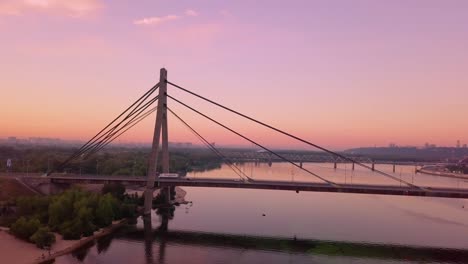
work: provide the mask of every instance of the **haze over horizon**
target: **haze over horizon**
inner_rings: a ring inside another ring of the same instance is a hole
[[[468,100],[468,52],[464,52],[468,44],[468,2],[462,1],[313,1],[259,1],[180,1],[174,2],[140,1],[138,6],[129,1],[79,0],[36,0],[8,1],[0,2],[0,31],[2,35],[0,73],[0,85],[3,99],[0,105],[0,138],[9,136],[28,137],[32,136],[87,140],[159,80],[159,69],[165,67],[168,71],[168,79],[209,98],[318,144],[336,149],[364,146],[387,145],[392,142],[402,145],[422,145],[426,142],[453,147],[457,140],[468,143],[468,124],[465,110]],[[189,97],[170,86],[168,92],[268,146],[302,148],[299,144]],[[170,106],[210,141],[222,145],[250,145],[245,142],[200,118],[169,101]],[[154,114],[122,137],[122,141],[151,142],[154,125]],[[200,143],[176,119],[169,115],[169,141]]]

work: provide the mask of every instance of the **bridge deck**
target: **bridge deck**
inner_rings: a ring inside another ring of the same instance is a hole
[[[266,190],[285,190],[300,191],[323,192],[366,194],[392,195],[454,198],[468,198],[468,189],[446,188],[425,187],[422,189],[405,186],[377,185],[353,184],[342,184],[334,186],[324,183],[302,182],[268,181],[264,180],[246,181],[231,179],[195,178],[179,177],[181,178],[168,178],[160,179],[157,183],[159,187],[176,186],[223,188],[265,189]],[[108,176],[49,176],[48,178],[55,183],[101,183],[120,182],[128,184],[142,184],[146,183],[146,177],[130,177]]]

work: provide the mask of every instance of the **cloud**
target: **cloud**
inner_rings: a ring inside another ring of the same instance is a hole
[[[189,9],[185,11],[185,15],[188,16],[198,16],[199,14],[195,11],[191,9]]]
[[[195,11],[191,9],[187,9],[182,16],[174,15],[169,15],[157,17],[151,17],[140,19],[133,21],[133,24],[138,25],[157,25],[176,20],[183,18],[184,16],[191,17],[195,17],[199,15],[198,12]]]
[[[0,15],[22,15],[28,12],[41,11],[46,11],[55,12],[63,15],[76,16],[82,16],[95,11],[103,6],[102,5],[101,0],[2,0],[0,3]]]
[[[136,25],[157,25],[170,21],[179,19],[181,17],[174,15],[166,15],[168,16],[158,17],[154,17],[144,18],[139,20],[135,20],[133,23]]]

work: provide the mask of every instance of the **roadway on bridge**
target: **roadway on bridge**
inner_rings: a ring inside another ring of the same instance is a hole
[[[454,188],[444,188],[426,187],[422,188],[406,186],[376,185],[356,184],[341,184],[331,185],[326,183],[274,181],[268,180],[253,180],[249,181],[245,180],[229,179],[203,178],[177,177],[179,178],[160,178],[156,183],[158,187],[179,186],[195,187],[214,188],[236,188],[253,189],[276,190],[304,191],[315,192],[326,192],[343,193],[366,194],[393,195],[410,196],[435,197],[454,198],[468,198],[468,189]],[[146,177],[94,176],[57,175],[46,177],[55,183],[88,183],[92,184],[118,182],[126,184],[145,184],[147,180]]]

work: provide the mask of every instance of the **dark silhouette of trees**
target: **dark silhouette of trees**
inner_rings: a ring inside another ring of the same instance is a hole
[[[124,190],[118,185],[105,187],[107,193],[103,194],[90,193],[76,188],[68,190],[58,195],[47,197],[30,197],[18,198],[16,202],[18,219],[11,225],[10,232],[19,238],[35,243],[39,247],[49,247],[55,240],[55,235],[49,231],[59,232],[65,239],[78,239],[84,236],[90,236],[99,228],[109,226],[113,220],[117,220],[123,217],[135,217],[139,197],[135,195],[131,196],[124,195]]]

